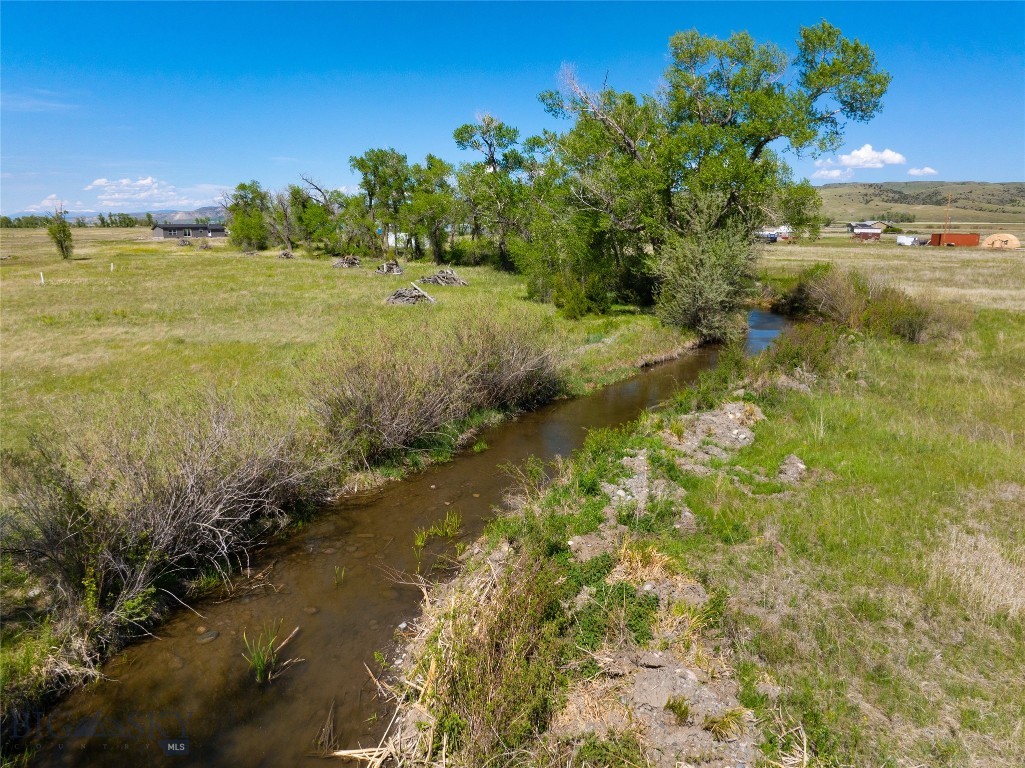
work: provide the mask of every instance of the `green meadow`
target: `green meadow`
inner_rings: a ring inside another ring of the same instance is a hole
[[[100,415],[128,396],[169,399],[211,388],[286,403],[302,397],[304,365],[331,345],[395,334],[411,340],[429,337],[440,329],[472,324],[483,313],[540,328],[557,349],[576,392],[633,373],[638,363],[683,349],[692,339],[662,327],[654,317],[625,309],[605,317],[567,322],[549,306],[526,301],[522,278],[485,267],[461,267],[458,271],[470,286],[426,288],[438,301],[434,305],[388,306],[383,301],[396,289],[438,269],[428,262],[409,263],[403,276],[373,274],[376,263],[353,269],[332,269],[330,259],[278,259],[276,250],[245,256],[222,240],[211,240],[211,250],[178,246],[175,240],[153,241],[148,230],[74,229],[75,256],[67,261],[58,260],[44,230],[4,230],[0,235],[0,260],[3,406],[0,422],[6,449],[22,446],[28,434],[53,416]]]

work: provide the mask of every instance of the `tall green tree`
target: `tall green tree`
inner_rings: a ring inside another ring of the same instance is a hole
[[[245,183],[240,183],[233,192],[226,194],[223,204],[228,216],[227,225],[230,231],[230,242],[241,249],[262,250],[267,248],[270,235],[267,219],[270,209],[270,196],[256,180]]]
[[[367,201],[367,209],[372,219],[379,223],[382,234],[382,249],[387,249],[389,228],[398,237],[397,226],[402,207],[405,204],[410,182],[410,172],[407,157],[392,148],[374,148],[366,151],[363,155],[350,157],[349,163],[351,169],[361,174],[360,187],[365,193]]]
[[[540,95],[549,113],[573,120],[573,127],[563,136],[548,136],[543,143],[565,170],[568,202],[578,214],[567,219],[587,234],[576,239],[601,252],[602,263],[615,265],[615,291],[639,297],[672,294],[662,282],[690,272],[658,258],[666,246],[674,259],[692,259],[696,250],[680,240],[695,239],[711,244],[708,233],[721,228],[748,233],[768,222],[805,226],[814,223],[817,201],[809,185],[795,183],[783,158],[785,152],[816,155],[840,146],[845,121],[867,121],[878,113],[891,76],[880,70],[869,47],[844,37],[836,27],[824,22],[801,30],[793,55],[772,44],[757,44],[747,32],[722,40],[692,31],[678,33],[670,39],[670,62],[660,91],[640,96],[607,88],[592,92],[567,71],[562,90]],[[702,231],[693,230],[693,210],[701,209]],[[715,240],[715,249],[723,250],[722,240]],[[738,240],[726,238],[733,248]]]
[[[414,249],[418,257],[423,256],[423,243],[428,242],[435,263],[442,263],[444,257],[447,228],[451,226],[455,203],[452,181],[453,166],[434,155],[428,153],[423,164],[413,164],[410,174],[411,180],[408,203],[405,208],[403,219],[403,227],[413,238]]]
[[[288,188],[298,230],[298,234],[308,250],[319,249],[330,255],[338,255],[343,252],[345,243],[341,213],[346,205],[347,196],[341,191],[327,188],[315,182],[310,177],[302,176],[302,180],[305,186],[292,185]]]
[[[460,194],[470,215],[471,235],[475,238],[486,236],[492,239],[496,249],[498,265],[504,269],[514,269],[514,264],[510,249],[510,240],[524,225],[524,208],[528,194],[522,176],[526,160],[518,145],[519,130],[486,113],[475,123],[467,123],[457,128],[453,135],[457,147],[464,150],[475,150],[483,155],[483,160],[463,165],[457,175]]]

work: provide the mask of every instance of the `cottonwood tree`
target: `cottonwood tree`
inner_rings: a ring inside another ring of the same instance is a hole
[[[607,88],[588,90],[570,70],[564,73],[562,90],[543,93],[540,98],[549,112],[575,121],[570,131],[548,142],[552,153],[566,170],[570,204],[585,216],[574,221],[590,229],[590,246],[604,248],[605,261],[621,265],[615,290],[629,283],[641,264],[647,264],[653,293],[668,294],[673,289],[659,284],[687,271],[668,267],[661,251],[686,260],[695,251],[678,240],[696,237],[690,212],[699,207],[705,233],[728,227],[748,234],[770,220],[801,227],[814,219],[816,197],[808,184],[795,184],[782,153],[817,155],[840,147],[845,121],[867,121],[877,114],[891,77],[878,68],[874,55],[865,44],[843,37],[839,29],[825,22],[801,30],[793,55],[775,45],[756,43],[746,31],[722,40],[692,31],[678,33],[670,39],[670,64],[664,75],[665,86],[655,94],[640,96]],[[740,291],[745,275],[723,275]]]
[[[458,175],[459,191],[470,213],[472,234],[475,238],[485,234],[493,239],[497,252],[498,265],[504,269],[514,269],[509,244],[510,237],[524,224],[524,209],[527,193],[522,177],[525,159],[518,146],[519,130],[486,113],[475,123],[467,123],[457,128],[453,134],[457,147],[464,150],[476,150],[484,156],[482,161],[462,165]]]
[[[439,264],[443,262],[446,229],[453,225],[452,218],[455,205],[454,188],[451,182],[453,171],[452,165],[429,153],[422,164],[414,164],[410,170],[411,181],[407,203],[403,212],[403,222],[406,231],[413,236],[414,250],[418,258],[423,255],[422,241],[426,240],[430,245],[433,260]]]
[[[233,192],[226,194],[222,204],[227,213],[230,232],[230,242],[241,249],[262,250],[267,248],[270,233],[267,221],[271,203],[269,193],[264,190],[256,180],[245,183],[240,183]]]
[[[407,156],[391,148],[384,149],[376,148],[365,151],[364,155],[350,157],[349,163],[352,170],[361,173],[360,187],[366,195],[367,207],[370,217],[380,224],[382,232],[382,251],[387,249],[389,227],[398,235],[397,223],[402,206],[405,202],[410,180]]]

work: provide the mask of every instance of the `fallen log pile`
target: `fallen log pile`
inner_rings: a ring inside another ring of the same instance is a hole
[[[337,259],[332,263],[332,268],[356,268],[361,266],[361,261],[359,257],[353,255],[351,256],[344,256]]]
[[[423,277],[418,282],[425,284],[429,284],[447,286],[468,286],[467,282],[456,275],[453,269],[442,269],[435,274]]]
[[[375,271],[376,274],[392,274],[399,275],[403,274],[403,270],[397,261],[393,260],[389,260],[378,267]]]
[[[401,288],[397,290],[389,297],[385,300],[385,304],[406,305],[417,304],[426,301],[433,303],[437,301],[413,283],[411,283],[412,288]]]

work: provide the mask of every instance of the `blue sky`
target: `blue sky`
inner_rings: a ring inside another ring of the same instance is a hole
[[[452,129],[486,111],[518,127],[524,136],[563,125],[546,116],[535,96],[557,85],[560,67],[573,64],[583,83],[651,93],[667,63],[667,40],[674,31],[691,28],[721,37],[740,30],[791,49],[800,27],[826,19],[871,46],[894,79],[880,115],[869,124],[849,124],[843,149],[827,159],[789,158],[796,174],[815,181],[1023,181],[1025,170],[1025,2],[682,3],[161,3],[0,3],[0,184],[0,212],[49,211],[58,199],[72,210],[133,211],[208,205],[240,181],[252,179],[277,189],[306,174],[333,188],[356,185],[347,159],[372,147],[392,146],[418,161],[429,151],[455,162],[470,158],[454,147]]]

